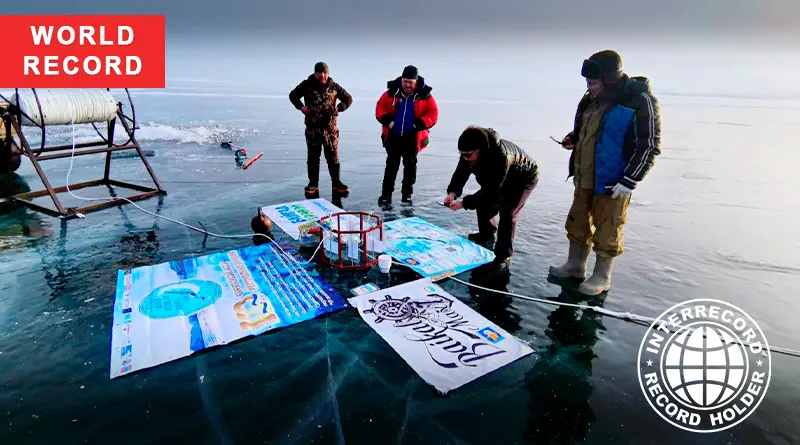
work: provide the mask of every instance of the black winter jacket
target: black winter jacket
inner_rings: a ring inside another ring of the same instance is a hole
[[[537,164],[525,151],[513,142],[500,138],[497,132],[490,128],[486,128],[490,143],[489,148],[481,150],[480,157],[474,166],[461,157],[446,192],[453,193],[457,197],[461,196],[463,189],[471,174],[475,175],[476,182],[481,186],[479,191],[471,195],[464,196],[462,201],[464,209],[473,210],[479,207],[496,205],[507,192],[534,183],[538,178],[539,173]]]

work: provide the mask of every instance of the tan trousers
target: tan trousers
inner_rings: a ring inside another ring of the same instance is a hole
[[[631,196],[613,199],[610,195],[593,195],[593,190],[576,187],[573,202],[565,223],[568,239],[576,243],[587,246],[593,244],[594,251],[600,255],[611,257],[621,255],[624,249],[623,232],[623,226],[627,219],[627,210]]]

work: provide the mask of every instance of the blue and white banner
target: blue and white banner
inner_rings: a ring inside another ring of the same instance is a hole
[[[298,241],[300,234],[300,230],[312,228],[317,225],[317,221],[322,217],[337,213],[344,212],[344,210],[334,205],[322,197],[317,199],[305,200],[262,207],[262,212],[266,215],[279,227],[288,235]]]
[[[119,271],[113,317],[110,378],[114,378],[190,355],[197,351],[307,320],[347,307],[346,301],[303,260],[296,260],[272,242],[263,245],[154,265]]]
[[[421,378],[444,394],[532,353],[532,349],[495,324],[489,321],[435,284],[428,277],[419,280],[390,288],[350,298],[349,303],[357,309],[361,317],[402,357]]]
[[[418,217],[412,217],[384,223],[385,253],[391,255],[395,260],[408,266],[424,277],[432,277],[442,275],[455,275],[490,262],[496,257],[493,252],[462,237]]]

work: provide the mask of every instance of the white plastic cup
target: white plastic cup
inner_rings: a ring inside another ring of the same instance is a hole
[[[392,257],[386,254],[383,254],[378,257],[378,264],[381,272],[384,273],[388,273],[391,267],[392,261]]]

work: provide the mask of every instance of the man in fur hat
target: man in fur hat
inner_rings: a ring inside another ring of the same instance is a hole
[[[489,266],[492,273],[506,272],[514,252],[513,243],[518,215],[526,201],[538,182],[539,173],[537,164],[522,148],[510,141],[500,138],[498,133],[493,129],[476,126],[470,126],[463,131],[458,140],[459,161],[447,190],[448,194],[444,201],[445,206],[453,210],[465,209],[476,210],[479,232],[468,235],[468,239],[479,244],[490,243],[497,238],[494,248],[495,259]],[[456,200],[463,192],[463,188],[472,174],[481,187],[478,192],[463,197],[461,201]],[[495,224],[494,218],[499,214],[499,224]]]
[[[585,279],[587,261],[592,245],[596,255],[596,262],[592,276],[580,285],[579,292],[589,295],[597,295],[610,289],[612,268],[615,258],[623,252],[623,229],[632,192],[652,168],[655,158],[661,151],[660,137],[661,129],[659,105],[650,88],[647,77],[629,77],[623,72],[621,56],[613,50],[597,52],[584,62],[581,73],[586,78],[587,90],[577,108],[573,130],[562,140],[562,147],[572,151],[569,164],[569,176],[574,176],[575,187],[573,201],[565,226],[570,244],[568,258],[565,264],[550,267],[550,275],[561,278],[572,277]]]

